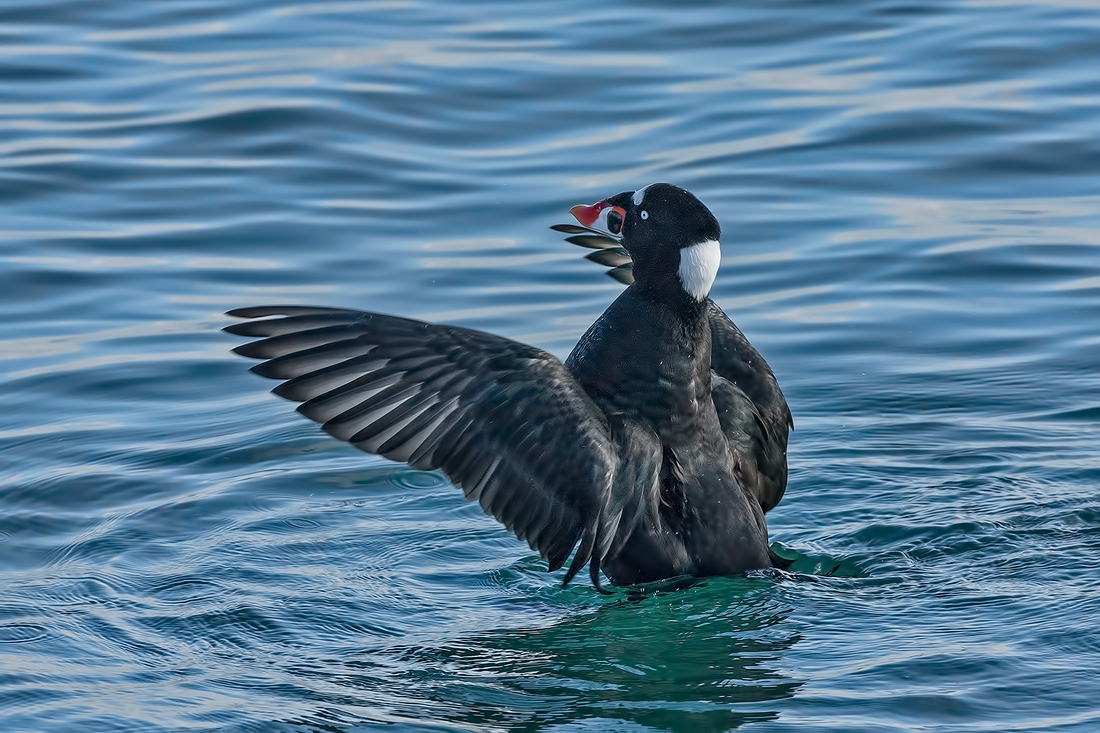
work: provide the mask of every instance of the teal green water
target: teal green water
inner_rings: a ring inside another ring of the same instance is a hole
[[[1100,256],[1100,6],[1086,0],[715,4],[387,1],[280,4],[242,0],[66,0],[0,6],[0,731],[717,731],[1100,731]],[[712,294],[773,364],[794,413],[788,493],[768,518],[772,539],[796,560],[792,573],[709,580],[690,589],[602,598],[583,582],[570,586],[441,478],[361,454],[324,436],[230,354],[224,310],[274,301],[356,307],[484,328],[564,355],[621,288],[548,226],[567,220],[566,208],[658,180],[692,189],[722,220],[724,261]]]

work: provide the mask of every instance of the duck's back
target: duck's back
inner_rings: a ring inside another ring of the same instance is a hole
[[[581,338],[565,364],[585,390],[608,413],[624,413],[640,419],[667,441],[678,442],[681,435],[692,437],[702,424],[701,410],[710,390],[710,328],[705,320],[696,319],[687,323],[665,304],[645,297],[632,287],[623,292]]]
[[[641,518],[634,533],[616,556],[607,558],[603,569],[616,584],[628,584],[677,575],[722,575],[768,566],[767,533],[759,503],[743,486],[711,394],[711,331],[706,307],[687,315],[675,312],[667,303],[648,298],[633,287],[627,289],[584,335],[565,364],[605,414],[616,416],[634,429],[653,432],[662,447],[658,505]]]

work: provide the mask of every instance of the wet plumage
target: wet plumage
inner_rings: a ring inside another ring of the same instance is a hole
[[[631,284],[585,334],[564,364],[540,349],[480,331],[354,310],[292,306],[245,307],[229,313],[248,320],[225,328],[233,334],[261,339],[234,349],[240,355],[265,360],[252,369],[260,375],[284,381],[273,392],[300,404],[298,410],[335,438],[418,469],[437,469],[548,561],[550,571],[562,567],[576,547],[564,583],[586,566],[597,589],[601,571],[618,586],[681,575],[726,575],[783,563],[769,551],[764,514],[781,500],[787,480],[786,449],[791,416],[770,367],[707,294],[717,268],[719,224],[695,196],[670,184],[654,184],[573,211],[586,230],[584,244],[617,253],[612,264]]]

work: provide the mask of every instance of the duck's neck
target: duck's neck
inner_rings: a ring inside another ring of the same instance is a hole
[[[634,255],[634,290],[648,299],[668,305],[688,319],[699,316],[706,308],[709,292],[717,274],[720,261],[720,245],[715,239],[680,248],[662,248],[654,252],[645,252]]]

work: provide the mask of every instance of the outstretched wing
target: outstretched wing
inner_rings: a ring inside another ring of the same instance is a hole
[[[322,425],[323,431],[356,447],[420,469],[441,469],[464,493],[547,559],[551,571],[560,568],[579,539],[582,543],[567,574],[566,583],[594,556],[590,572],[598,589],[599,562],[615,538],[629,529],[620,519],[622,500],[611,497],[618,460],[608,420],[555,357],[534,347],[478,331],[353,310],[291,306],[270,306],[231,310],[229,315],[252,320],[225,327],[232,334],[263,339],[233,349],[242,356],[266,360],[251,371],[282,382],[273,393],[300,403],[298,411]]]
[[[596,250],[586,256],[586,259],[610,268],[607,272],[608,276],[625,285],[634,283],[633,264],[630,254],[615,240],[580,226],[569,224],[560,224],[549,227],[554,230],[571,235],[565,241],[582,247]]]
[[[717,304],[709,300],[708,311],[712,337],[712,370],[721,378],[714,380],[712,393],[723,430],[742,466],[742,472],[748,486],[757,497],[765,512],[777,505],[785,492],[787,480],[787,447],[789,430],[794,425],[788,405],[768,364]]]

